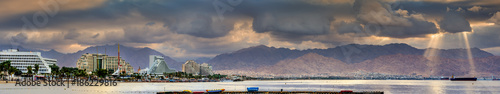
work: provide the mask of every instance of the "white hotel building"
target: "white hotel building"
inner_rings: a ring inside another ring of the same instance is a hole
[[[0,63],[5,61],[10,60],[11,62],[11,66],[15,67],[24,73],[27,73],[27,68],[28,66],[32,66],[33,70],[35,69],[33,65],[38,64],[40,68],[39,69],[38,73],[51,73],[51,70],[49,66],[57,63],[57,60],[55,59],[44,58],[42,57],[40,52],[21,52],[15,49],[9,49],[7,50],[2,50],[2,52],[0,52]]]

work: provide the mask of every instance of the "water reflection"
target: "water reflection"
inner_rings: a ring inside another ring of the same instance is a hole
[[[69,88],[63,87],[17,87],[12,84],[6,84],[4,83],[0,84],[0,92],[3,94],[24,94],[28,93],[47,94],[52,94],[69,93],[73,94],[104,93],[117,94],[128,93],[132,94],[139,93],[154,94],[155,92],[166,91],[180,91],[184,90],[203,91],[207,89],[217,89],[224,88],[230,91],[245,91],[247,87],[260,87],[260,90],[271,91],[279,91],[282,89],[285,91],[338,91],[343,90],[366,91],[383,91],[387,94],[415,93],[434,94],[449,93],[456,94],[469,93],[467,94],[473,93],[500,94],[500,81],[486,81],[464,82],[458,82],[434,80],[429,81],[423,80],[285,80],[283,81],[254,81],[232,82],[210,82],[188,83],[119,83],[118,86],[110,87],[79,87],[73,86]]]

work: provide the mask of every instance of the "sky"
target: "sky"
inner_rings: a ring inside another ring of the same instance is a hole
[[[303,50],[304,49],[323,49],[355,43],[360,44],[382,45],[393,43],[406,43],[414,47],[422,49],[431,47],[445,49],[466,48],[464,36],[467,36],[470,47],[475,47],[500,56],[500,0],[494,0],[34,0],[0,0],[0,45],[8,45],[45,50],[53,49],[63,53],[73,53],[91,46],[95,46],[119,43],[126,46],[139,47],[149,47],[173,58],[180,59],[184,58],[193,59],[201,57],[213,57],[219,54],[232,52],[240,49],[260,45]]]

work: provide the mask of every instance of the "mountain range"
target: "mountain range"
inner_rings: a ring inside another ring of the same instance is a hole
[[[393,74],[404,74],[439,75],[455,75],[459,76],[470,75],[471,69],[475,69],[475,74],[488,75],[500,73],[500,56],[495,56],[492,54],[477,48],[470,48],[475,68],[471,68],[468,60],[467,49],[437,49],[433,48],[423,49],[418,49],[409,45],[400,43],[384,45],[365,45],[353,44],[335,47],[336,48],[320,49],[294,50],[286,48],[278,48],[261,45],[242,49],[233,52],[225,53],[218,55],[213,58],[200,58],[195,60],[199,63],[207,62],[217,71],[234,71],[239,70],[250,71],[255,73],[272,74],[280,75],[281,74],[300,74],[337,73],[345,73],[359,71],[363,71]],[[52,50],[47,51],[28,49],[21,47],[16,48],[22,51],[37,51],[41,52],[43,57],[57,59],[59,66],[75,67],[78,58],[83,54],[88,53],[105,53],[111,56],[117,56],[117,44],[113,45],[94,46],[72,53],[62,53]],[[148,67],[149,55],[157,55],[164,56],[169,67],[181,70],[183,62],[179,62],[159,52],[149,48],[137,48],[120,45],[121,57],[131,64],[136,71],[139,67],[143,68]],[[8,49],[12,46],[0,46],[0,49]],[[428,55],[425,51],[431,51],[435,53]]]
[[[418,49],[406,44],[369,45],[350,44],[350,45],[339,46],[334,48],[322,49],[294,50],[283,48],[268,47],[263,45],[242,49],[234,52],[221,54],[207,62],[212,65],[215,70],[242,70],[253,71],[258,73],[279,75],[288,74],[302,74],[341,73],[346,73],[358,71],[364,71],[382,73],[407,75],[416,73],[422,75],[472,76],[500,74],[500,57],[474,47],[470,49],[472,54],[474,67],[472,67],[468,60],[467,49],[437,49],[433,48],[423,49]],[[435,54],[426,54],[426,51],[433,52]],[[471,69],[474,69],[475,73],[471,73]]]
[[[213,64],[215,69],[232,69],[242,67],[248,67],[255,68],[257,67],[273,65],[282,60],[289,59],[293,59],[304,55],[310,53],[315,53],[327,57],[333,58],[349,64],[354,63],[358,63],[376,58],[380,56],[387,55],[401,54],[408,55],[424,55],[427,49],[418,49],[406,44],[400,44],[374,45],[365,45],[353,44],[335,47],[336,48],[320,49],[297,50],[293,50],[286,48],[282,48],[268,47],[263,45],[251,47],[239,50],[234,52],[221,54],[208,61],[208,63]],[[430,50],[434,50],[439,53],[431,56],[447,58],[458,59],[467,59],[467,53],[466,49],[437,49],[429,48]],[[489,57],[494,55],[485,51],[481,50],[477,48],[471,48],[471,53],[474,58]],[[214,64],[222,64],[219,66]],[[239,66],[233,66],[234,64]],[[230,66],[223,66],[228,65]]]

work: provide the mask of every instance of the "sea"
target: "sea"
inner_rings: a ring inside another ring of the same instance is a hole
[[[188,82],[166,83],[129,82],[120,82],[115,86],[45,86],[17,86],[13,83],[4,83],[0,82],[0,94],[155,94],[156,92],[169,91],[181,91],[185,90],[198,91],[204,91],[207,89],[224,89],[227,91],[246,91],[246,87],[259,87],[259,91],[339,91],[343,90],[364,91],[382,91],[386,94],[500,94],[500,81],[488,81],[484,80],[474,81],[460,81],[438,80],[254,80],[252,81],[230,82]]]

